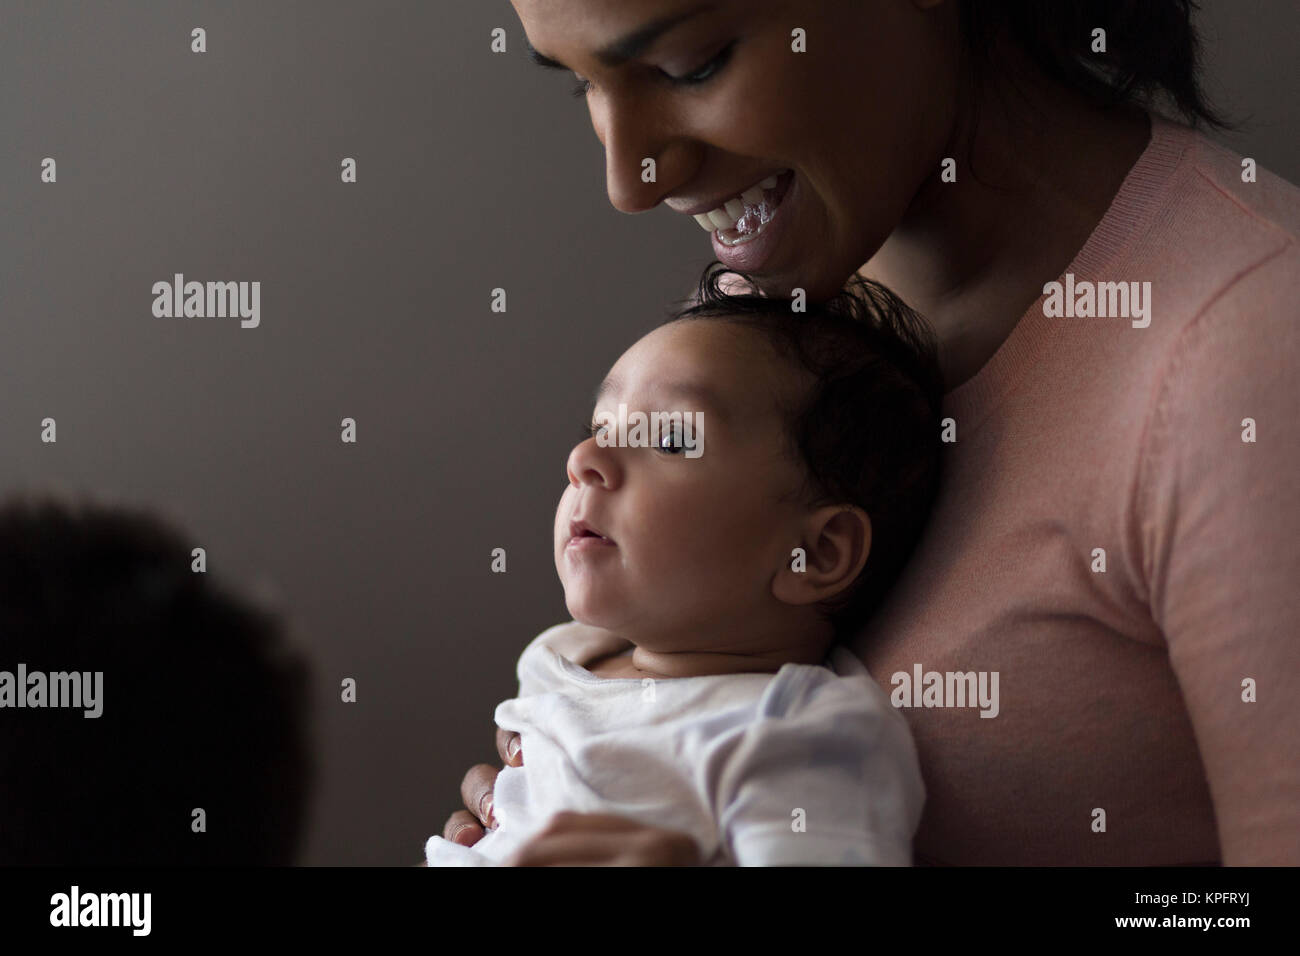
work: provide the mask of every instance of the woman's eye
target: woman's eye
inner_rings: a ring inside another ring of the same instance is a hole
[[[736,45],[736,41],[732,41],[702,67],[684,76],[675,76],[663,70],[658,71],[674,85],[689,86],[702,84],[713,78],[728,62]],[[570,91],[571,95],[576,98],[586,96],[594,87],[590,80],[575,75],[575,82]]]
[[[671,75],[663,71],[665,76],[674,83],[682,85],[695,85],[703,83],[710,79],[725,66],[730,57],[735,46],[735,41],[733,41],[703,66],[695,71],[680,77]]]

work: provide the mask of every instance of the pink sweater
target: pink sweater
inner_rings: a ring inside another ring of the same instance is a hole
[[[1136,317],[1046,317],[1044,294],[980,372],[945,398],[958,440],[947,448],[945,481],[929,529],[893,595],[854,647],[887,692],[898,672],[997,672],[999,704],[995,718],[970,707],[906,707],[927,785],[927,806],[914,845],[918,864],[1300,864],[1300,341],[1300,190],[1260,169],[1257,183],[1243,182],[1240,158],[1184,127],[1153,117],[1152,140],[1072,266],[1076,301],[1085,282],[1150,282],[1149,326]],[[1242,439],[1252,418],[1256,441]]]

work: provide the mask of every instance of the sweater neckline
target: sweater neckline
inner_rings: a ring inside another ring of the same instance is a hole
[[[1147,230],[1162,205],[1176,169],[1197,135],[1193,129],[1148,111],[1152,130],[1148,144],[1130,169],[1098,224],[1062,274],[1073,273],[1077,282],[1095,280]],[[1003,343],[974,376],[944,396],[943,415],[953,418],[964,435],[980,425],[999,399],[1009,391],[1036,362],[1043,347],[1063,328],[1060,320],[1043,316],[1044,295],[1031,304]]]

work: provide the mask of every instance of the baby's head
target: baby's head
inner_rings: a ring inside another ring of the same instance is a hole
[[[791,300],[732,292],[746,277],[709,268],[702,279],[698,298],[626,350],[598,391],[592,430],[568,456],[568,479],[555,519],[555,558],[573,619],[606,629],[653,653],[716,652],[820,660],[834,639],[848,636],[871,612],[899,573],[924,525],[939,483],[941,382],[931,338],[922,320],[882,286],[855,278],[838,297],[794,313]],[[637,429],[639,412],[653,424],[657,413],[681,413],[655,429]]]
[[[225,585],[211,572],[195,573],[190,536],[167,519],[133,507],[48,494],[16,493],[0,501],[0,669],[12,695],[25,695],[27,707],[0,712],[0,866],[58,865],[71,866],[287,865],[296,862],[318,773],[309,722],[313,666],[279,612]],[[95,707],[53,707],[56,681],[76,689],[66,693]],[[191,829],[201,807],[210,832]],[[40,687],[44,706],[32,708],[32,686]],[[23,665],[29,686],[13,678]]]

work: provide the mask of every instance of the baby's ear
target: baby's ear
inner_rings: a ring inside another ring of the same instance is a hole
[[[871,545],[871,522],[866,512],[860,507],[847,505],[830,505],[811,512],[803,523],[801,540],[792,546],[790,558],[774,577],[772,587],[774,596],[786,604],[805,605],[830,599],[850,586],[857,578],[865,564]]]

